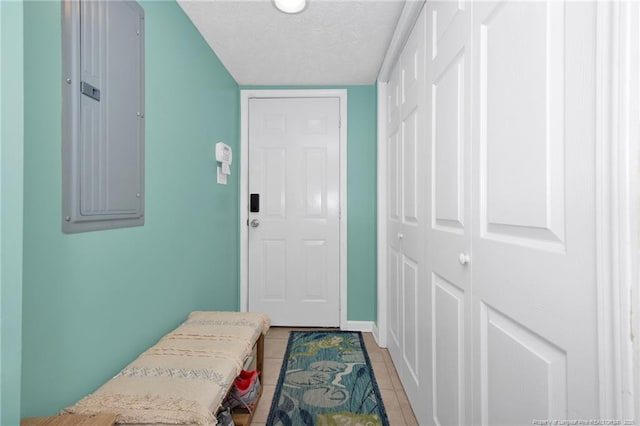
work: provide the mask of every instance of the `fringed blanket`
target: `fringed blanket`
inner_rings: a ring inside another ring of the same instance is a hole
[[[217,424],[215,414],[235,378],[240,372],[244,362],[260,335],[268,331],[269,319],[265,315],[253,313],[219,312],[193,312],[183,324],[163,338],[96,391],[64,411],[68,413],[83,414],[116,413],[118,417],[116,422],[141,424],[150,423],[211,425]]]

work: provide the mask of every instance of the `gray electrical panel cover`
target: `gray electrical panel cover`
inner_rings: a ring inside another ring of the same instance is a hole
[[[62,231],[70,233],[144,225],[144,11],[135,1],[92,0],[62,0],[62,43],[63,64],[62,99]]]

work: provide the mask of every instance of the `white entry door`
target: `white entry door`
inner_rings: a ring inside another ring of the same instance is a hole
[[[253,98],[249,100],[249,197],[251,206],[249,210],[248,289],[249,310],[263,312],[269,315],[273,325],[292,326],[338,326],[340,322],[340,243],[339,225],[340,203],[339,163],[340,141],[340,103],[337,97],[321,98]]]

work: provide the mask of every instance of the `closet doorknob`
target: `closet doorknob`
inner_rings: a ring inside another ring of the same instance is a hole
[[[404,236],[402,233],[397,233],[397,238],[402,240]]]
[[[461,265],[466,265],[469,263],[470,259],[469,255],[464,253],[460,253],[458,257],[458,260]]]

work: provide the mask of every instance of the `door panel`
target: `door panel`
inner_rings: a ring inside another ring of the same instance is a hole
[[[465,366],[465,305],[464,294],[462,290],[437,274],[432,275],[432,298],[431,313],[433,344],[433,381],[434,417],[440,424],[447,425],[460,424],[464,416],[464,410],[465,392],[463,380],[465,376],[464,370]]]
[[[403,256],[403,265],[402,288],[403,299],[402,303],[403,321],[402,352],[405,366],[414,381],[419,385],[420,381],[418,376],[420,367],[418,359],[418,320],[417,316],[418,310],[418,291],[419,267],[417,262],[406,256]]]
[[[566,352],[483,303],[481,310],[480,352],[482,361],[481,373],[482,392],[482,424],[491,425],[502,425],[523,424],[524,419],[539,419],[543,418],[563,419],[567,412],[566,384],[567,380],[566,371],[567,356]]]
[[[303,241],[303,254],[305,277],[303,289],[305,290],[301,297],[304,302],[311,301],[325,302],[328,298],[328,294],[327,289],[329,284],[327,279],[328,275],[325,268],[329,261],[328,256],[328,245],[326,240],[310,240],[308,239]]]
[[[418,416],[428,417],[431,409],[424,401],[425,395],[430,403],[431,381],[429,342],[423,338],[430,333],[430,315],[423,302],[430,302],[429,278],[425,273],[425,249],[424,230],[428,219],[426,207],[427,192],[425,186],[427,171],[425,166],[427,118],[425,76],[424,71],[426,15],[422,12],[391,75],[388,88],[387,145],[389,174],[387,231],[389,319],[389,349],[406,391]]]
[[[464,229],[465,186],[463,180],[465,176],[464,163],[464,108],[462,104],[464,92],[464,56],[458,55],[435,80],[432,85],[432,133],[433,153],[433,226],[439,230],[451,232],[458,234]]]
[[[434,30],[427,35],[428,58],[426,69],[428,86],[430,125],[429,138],[430,226],[427,235],[431,260],[430,281],[432,297],[431,309],[433,341],[432,345],[433,403],[434,410],[432,422],[436,424],[458,425],[467,423],[469,415],[465,410],[470,408],[470,341],[469,326],[471,265],[460,263],[460,256],[470,256],[470,123],[470,68],[469,11],[464,3],[434,2],[426,5]]]
[[[596,5],[592,3],[551,2],[483,3],[474,6],[473,35],[479,41],[476,56],[479,71],[476,76],[474,143],[478,148],[474,160],[474,190],[473,287],[474,374],[478,385],[474,392],[479,396],[475,419],[478,424],[530,424],[533,419],[599,418],[599,408],[596,274],[595,269],[595,129],[590,123],[595,122],[595,61]]]
[[[504,239],[517,244],[554,246],[561,250],[564,239],[564,186],[558,183],[564,182],[564,101],[563,90],[564,68],[563,54],[564,26],[564,8],[561,4],[551,5],[540,2],[523,7],[508,3],[496,6],[480,24],[480,85],[480,132],[479,147],[481,154],[480,175],[484,180],[481,193],[484,234],[489,238]],[[526,55],[521,54],[524,45],[527,50]]]
[[[286,288],[285,286],[287,273],[286,268],[286,240],[263,239],[260,254],[263,259],[261,275],[263,278],[261,281],[262,287],[260,290],[265,301],[282,302],[286,301]]]
[[[403,224],[410,227],[417,226],[419,219],[417,210],[419,202],[418,198],[417,175],[418,170],[417,163],[418,124],[418,111],[414,109],[407,116],[403,118],[401,139],[402,143],[402,176]]]
[[[261,212],[249,212],[249,221],[258,220],[258,227],[249,227],[249,310],[268,313],[274,325],[305,326],[338,326],[340,321],[339,297],[339,98],[265,98],[249,100],[249,193],[260,194]]]
[[[396,348],[400,347],[400,316],[401,312],[400,297],[400,285],[401,281],[400,274],[400,260],[401,254],[393,248],[389,248],[388,253],[389,264],[388,265],[388,291],[389,321],[389,334],[392,340],[391,345],[392,347]]]
[[[314,218],[322,218],[326,217],[327,207],[327,190],[326,186],[327,176],[327,152],[323,149],[309,148],[304,150],[304,200],[305,216],[307,219]]]
[[[285,220],[286,198],[285,194],[286,188],[286,150],[279,148],[263,148],[260,154],[262,163],[258,162],[261,167],[251,171],[252,175],[264,182],[261,204],[264,211],[261,215],[266,218]]]
[[[399,163],[401,155],[401,148],[399,142],[399,135],[397,132],[389,137],[388,151],[389,157],[389,165],[392,169],[389,175],[389,217],[394,223],[398,223],[401,214],[400,197],[401,192],[400,185],[401,181]]]
[[[401,341],[402,287],[402,272],[401,265],[402,252],[401,241],[397,235],[401,233],[402,195],[401,181],[402,165],[401,134],[399,121],[400,113],[400,101],[401,69],[398,65],[393,71],[389,83],[388,103],[389,107],[387,127],[388,133],[387,143],[388,161],[388,217],[387,221],[388,237],[388,268],[389,328],[391,340],[390,346],[392,353],[394,349],[400,354]]]

